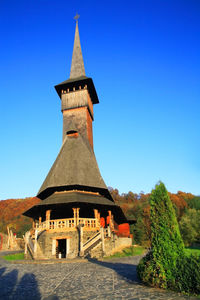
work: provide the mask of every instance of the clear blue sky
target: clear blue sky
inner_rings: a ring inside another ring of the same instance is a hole
[[[0,16],[0,86],[1,112],[0,122],[1,136],[0,159],[0,199],[35,196],[58,153],[62,142],[62,115],[60,111],[60,100],[54,89],[55,85],[69,78],[75,27],[74,14],[80,13],[79,29],[86,72],[87,76],[92,77],[101,103],[94,107],[95,119],[93,124],[95,153],[103,177],[107,185],[118,188],[120,192],[150,192],[158,180],[162,180],[170,192],[184,191],[200,195],[200,12],[200,0],[176,0],[98,1],[34,0],[12,1],[1,1]]]

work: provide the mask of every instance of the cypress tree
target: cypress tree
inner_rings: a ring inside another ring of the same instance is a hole
[[[179,228],[174,209],[165,186],[162,182],[159,182],[152,191],[150,198],[150,202],[151,210],[150,214],[151,226],[151,250],[140,262],[137,269],[139,277],[145,282],[150,285],[159,287],[164,288],[170,288],[174,287],[176,278],[175,280],[177,258],[183,257],[184,253],[184,246],[182,238],[180,234]]]

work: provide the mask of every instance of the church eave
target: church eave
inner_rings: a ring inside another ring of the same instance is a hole
[[[36,219],[39,219],[40,216],[45,217],[46,210],[50,210],[55,211],[61,209],[64,211],[72,210],[72,207],[77,207],[81,208],[85,207],[94,209],[95,208],[101,211],[102,209],[111,210],[114,215],[115,220],[118,224],[128,222],[122,210],[119,206],[107,199],[101,196],[84,195],[80,193],[75,192],[64,195],[61,195],[56,193],[52,195],[46,199],[23,213],[25,216]]]
[[[62,82],[61,83],[56,85],[55,88],[60,98],[61,98],[61,94],[62,90],[66,92],[69,88],[69,91],[73,91],[73,89],[74,87],[77,91],[81,85],[81,87],[82,88],[84,88],[86,85],[88,90],[93,104],[98,104],[99,102],[99,100],[97,94],[92,78],[91,78],[84,76],[83,76],[67,80]]]
[[[49,187],[47,188],[38,193],[37,197],[42,200],[44,200],[49,197],[55,192],[68,191],[75,190],[93,192],[97,192],[101,195],[105,197],[111,201],[114,202],[108,190],[109,189],[90,186],[85,186],[76,184],[74,185],[61,186]]]

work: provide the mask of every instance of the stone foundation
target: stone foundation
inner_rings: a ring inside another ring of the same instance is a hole
[[[80,233],[78,228],[74,228],[73,230],[69,231],[60,231],[58,232],[44,231],[38,235],[37,243],[36,248],[34,255],[34,259],[52,259],[65,258],[70,259],[78,257],[80,254]],[[132,245],[132,239],[127,237],[119,237],[112,232],[111,237],[105,237],[103,244],[101,238],[85,255],[89,254],[92,257],[99,258],[104,256],[108,256],[114,253]],[[99,231],[93,230],[83,230],[82,243],[84,244],[95,235]],[[27,251],[26,258],[30,259],[33,258],[30,251]]]

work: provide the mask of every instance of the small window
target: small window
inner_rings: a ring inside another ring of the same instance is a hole
[[[74,130],[69,130],[71,131],[67,131],[66,134],[67,136],[72,137],[78,137],[78,132]]]

